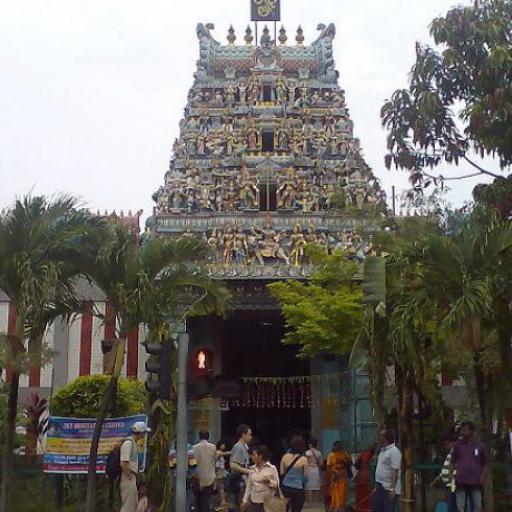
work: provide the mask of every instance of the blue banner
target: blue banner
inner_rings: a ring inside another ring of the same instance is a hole
[[[56,417],[49,417],[43,464],[44,473],[87,473],[90,448],[95,425],[97,419],[87,419]],[[114,447],[130,436],[132,425],[139,421],[147,422],[147,415],[139,415],[128,417],[106,419],[103,425],[98,451],[97,464],[97,473],[104,473],[107,457]],[[143,471],[145,466],[147,435],[138,443],[139,463],[139,471]]]

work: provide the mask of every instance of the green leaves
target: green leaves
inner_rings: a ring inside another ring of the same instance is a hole
[[[107,388],[110,377],[106,375],[96,375],[79,377],[62,388],[53,396],[50,406],[50,411],[52,415],[82,418],[93,418],[97,416],[101,400]],[[134,379],[126,379],[120,378],[118,382],[117,391],[114,401],[109,404],[108,417],[119,417],[140,414],[147,411],[147,400],[144,385],[141,381]]]
[[[278,282],[268,286],[270,292],[281,304],[287,327],[284,343],[299,345],[302,355],[312,356],[321,353],[349,354],[362,323],[363,309],[361,302],[362,294],[360,288],[352,282],[354,275],[355,267],[338,254],[323,257],[310,283],[295,281]]]
[[[510,37],[512,30],[512,10],[509,2],[498,0],[484,0],[469,6],[454,8],[432,22],[430,32],[438,49],[416,43],[416,60],[411,70],[409,88],[396,90],[385,103],[381,112],[382,123],[389,133],[385,163],[388,168],[393,162],[397,167],[409,170],[417,188],[426,187],[427,178],[421,183],[422,170],[447,162],[457,163],[472,149],[483,155],[497,156],[503,168],[512,163],[512,44]],[[480,169],[482,173],[493,174]]]

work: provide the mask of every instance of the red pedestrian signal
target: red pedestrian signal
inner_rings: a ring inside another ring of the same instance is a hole
[[[190,369],[192,374],[197,376],[201,376],[211,374],[213,370],[213,355],[212,351],[206,348],[201,348],[193,352],[192,357],[190,361]]]

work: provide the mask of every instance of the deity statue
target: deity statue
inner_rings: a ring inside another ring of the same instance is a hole
[[[186,148],[187,154],[192,156],[196,154],[196,141],[191,137],[187,139],[186,144]]]
[[[287,130],[283,127],[279,127],[275,135],[275,139],[274,143],[277,148],[280,149],[284,150],[288,148],[288,135]]]
[[[283,260],[289,266],[289,259],[280,245],[280,241],[287,236],[286,230],[278,233],[273,229],[271,225],[267,224],[259,230],[262,236],[261,240],[259,242],[259,248],[263,258],[275,258]]]
[[[245,263],[247,259],[248,251],[247,238],[245,234],[241,231],[239,227],[235,227],[234,250],[234,254],[235,262],[240,264],[241,263]]]
[[[295,135],[290,141],[290,145],[293,155],[296,157],[302,156],[304,154],[302,141],[300,135]]]
[[[213,99],[213,103],[215,106],[219,106],[221,107],[225,105],[225,99],[223,94],[221,90],[216,90],[214,93]]]
[[[199,205],[200,209],[205,210],[214,210],[214,200],[215,196],[214,193],[212,194],[211,186],[204,184],[200,186],[200,192],[198,200]]]
[[[210,248],[212,258],[215,263],[220,263],[222,260],[222,250],[221,252],[222,244],[221,235],[218,229],[214,228],[211,235],[207,240],[208,247]]]
[[[287,93],[288,89],[287,88],[286,83],[280,75],[276,80],[275,88],[276,100],[279,104],[283,104],[286,103],[287,99]]]
[[[256,227],[252,226],[250,231],[246,238],[247,246],[248,263],[252,264],[256,260],[260,265],[264,265],[264,261],[260,251],[259,243],[262,236],[258,232]]]
[[[231,212],[236,210],[238,200],[236,186],[234,180],[230,180],[229,183],[225,200],[225,210]]]
[[[316,244],[317,239],[315,230],[314,226],[311,225],[307,227],[305,238],[307,244]]]
[[[259,147],[259,132],[255,126],[250,126],[247,131],[247,141],[248,149],[251,150],[257,150]]]
[[[317,90],[316,90],[311,94],[310,101],[310,105],[315,106],[320,106],[322,102],[322,97],[319,91]]]
[[[327,255],[329,252],[329,242],[327,236],[325,232],[321,232],[317,237],[316,243]]]
[[[186,128],[188,131],[195,132],[199,129],[199,121],[194,117],[189,117],[186,122]]]
[[[170,197],[171,207],[174,209],[178,209],[182,208],[184,195],[182,189],[180,188],[176,188],[170,193]]]
[[[181,140],[177,138],[176,138],[173,145],[173,151],[176,158],[181,158],[183,157],[185,153],[186,147],[185,143]]]
[[[194,188],[187,188],[185,191],[185,204],[188,211],[190,213],[196,210],[197,206],[196,193]]]
[[[157,196],[157,210],[162,213],[167,213],[169,204],[169,197],[165,192],[165,190],[161,187]]]
[[[311,211],[310,204],[311,199],[311,195],[308,189],[308,188],[303,186],[299,195],[298,200],[299,210],[301,210],[306,213]]]
[[[190,101],[192,106],[196,107],[200,105],[204,102],[204,96],[202,91],[200,90],[196,90],[198,91],[191,91]]]
[[[238,87],[240,103],[241,105],[245,105],[247,100],[247,84],[245,80],[240,80]]]
[[[253,77],[249,84],[247,92],[247,101],[249,104],[253,104],[257,102],[259,100],[261,91],[261,86],[258,79],[254,76]]]
[[[278,208],[292,209],[296,206],[297,192],[297,184],[293,180],[287,179],[289,180],[282,180],[280,185],[277,190],[276,195]]]
[[[327,150],[328,140],[328,138],[326,134],[322,130],[317,136],[314,141],[313,146],[317,153],[317,157],[319,158],[323,158]]]
[[[301,109],[306,106],[305,97],[304,99],[303,94],[301,90],[299,89],[296,93],[295,99],[294,102],[294,108],[299,109]]]
[[[225,211],[226,204],[225,203],[226,199],[225,188],[223,184],[220,184],[215,187],[215,210],[221,212],[221,211]]]
[[[228,131],[230,130],[225,130],[226,154],[226,155],[230,156],[234,153],[237,142],[237,140],[233,133],[234,132]]]
[[[205,153],[205,140],[206,140],[205,136],[201,133],[197,136],[196,145],[196,150],[198,155],[203,156]]]
[[[290,256],[293,265],[297,266],[301,266],[303,262],[305,254],[305,250],[307,243],[299,225],[296,225],[293,230],[291,237],[291,247]]]
[[[224,228],[223,243],[223,264],[229,264],[233,260],[234,252],[235,234],[232,227],[229,225]]]
[[[242,179],[240,190],[240,207],[246,209],[255,209],[258,205],[259,193],[258,189],[257,184],[246,175]]]
[[[236,89],[235,85],[230,83],[226,88],[225,90],[226,94],[226,101],[229,106],[233,106],[235,102]]]
[[[354,191],[354,201],[357,208],[357,209],[361,210],[363,208],[366,197],[366,192],[367,194],[366,188],[361,184],[357,185]]]

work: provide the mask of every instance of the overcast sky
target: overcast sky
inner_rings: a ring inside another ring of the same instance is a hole
[[[199,49],[194,28],[198,22],[214,22],[216,39],[225,43],[228,25],[232,23],[241,42],[249,17],[249,0],[3,0],[0,4],[0,208],[10,205],[16,196],[30,191],[47,194],[62,192],[78,195],[90,208],[135,210],[142,208],[146,217],[153,207],[151,196],[162,182],[194,72]],[[403,189],[407,178],[404,172],[388,172],[383,165],[386,135],[380,125],[379,112],[383,102],[396,88],[405,86],[408,72],[414,60],[414,41],[429,42],[428,25],[433,18],[444,13],[454,4],[454,0],[282,0],[282,20],[292,42],[298,24],[302,23],[307,43],[317,37],[316,25],[320,22],[336,24],[335,59],[357,135],[361,140],[365,157],[388,191],[393,184]],[[474,181],[457,182],[448,198],[457,205],[469,198]],[[460,174],[469,169],[462,167],[450,172]]]

